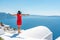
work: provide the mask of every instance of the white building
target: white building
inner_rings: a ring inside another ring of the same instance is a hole
[[[55,40],[60,40],[60,35],[59,37]]]
[[[22,37],[30,37],[40,39],[53,40],[53,35],[51,31],[45,26],[37,26],[37,27],[29,29],[28,29],[22,33],[21,34]]]
[[[4,34],[4,30],[2,29],[0,29],[0,35]]]
[[[0,36],[6,40],[9,40],[7,39],[12,40],[53,40],[53,36],[52,38],[53,35],[51,31],[45,26],[38,26],[33,28],[32,28],[22,31],[21,32],[18,36],[15,37],[17,38],[13,38],[9,37],[12,36],[17,33],[6,33],[3,35]],[[1,32],[1,31],[0,30],[0,32]]]

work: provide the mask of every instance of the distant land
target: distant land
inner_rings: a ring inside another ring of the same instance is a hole
[[[0,12],[0,19],[9,18],[11,18],[16,17],[14,16],[9,13],[8,14],[4,12]]]
[[[13,14],[2,12],[0,12],[1,17],[3,15],[8,15],[8,14],[12,16],[16,16],[18,14]],[[21,14],[24,16],[29,16],[31,14]]]
[[[13,17],[17,15],[18,14],[13,14],[2,12],[0,12],[0,18],[3,17],[5,17],[3,18],[10,16],[8,17]],[[21,14],[24,16],[44,16],[46,15],[35,15],[25,14]],[[60,17],[60,16],[54,15],[50,16],[46,16],[47,17]]]
[[[50,16],[40,15],[29,15],[32,16],[39,16],[44,17],[42,16],[47,17],[60,17],[60,16],[54,15]]]
[[[0,12],[0,19],[11,18],[17,17],[15,16],[18,14],[13,14],[2,12]],[[24,16],[30,16],[30,14],[21,14]]]

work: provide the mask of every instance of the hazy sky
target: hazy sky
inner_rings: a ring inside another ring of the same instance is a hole
[[[60,0],[0,0],[0,12],[8,12],[12,14],[15,13],[17,13],[18,9],[19,10],[24,14],[39,15],[60,15]]]

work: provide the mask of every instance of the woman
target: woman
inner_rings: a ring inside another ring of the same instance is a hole
[[[17,16],[17,23],[18,29],[18,33],[21,33],[20,30],[22,23],[22,15],[20,11],[18,11]]]

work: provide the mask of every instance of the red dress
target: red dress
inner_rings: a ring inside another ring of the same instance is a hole
[[[17,25],[22,25],[22,15],[21,14],[17,14]]]

